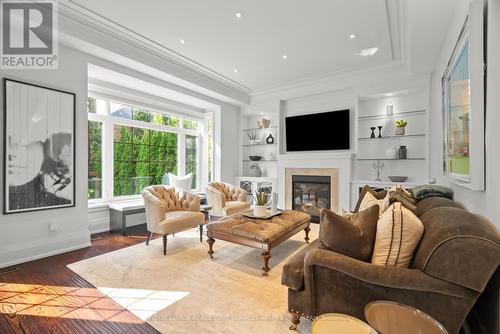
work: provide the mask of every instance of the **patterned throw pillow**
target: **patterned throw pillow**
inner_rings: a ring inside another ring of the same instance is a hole
[[[360,211],[360,206],[366,194],[369,193],[378,200],[381,200],[385,198],[387,194],[387,190],[378,191],[373,190],[370,186],[366,185],[365,185],[360,192],[357,203],[355,207],[354,212],[356,212]]]
[[[377,199],[371,192],[367,192],[362,199],[359,206],[358,212],[360,212],[372,206],[377,205],[379,206],[379,216],[382,215],[389,206],[389,199],[388,195],[381,199]]]
[[[378,219],[375,243],[371,261],[372,264],[399,267],[409,267],[415,250],[419,243],[424,231],[424,227],[421,221],[409,210],[397,202],[390,206],[382,216]]]

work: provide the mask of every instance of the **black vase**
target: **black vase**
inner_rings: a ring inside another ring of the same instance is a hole
[[[382,138],[381,131],[383,126],[378,126],[379,133],[378,138]]]
[[[406,146],[400,146],[399,151],[399,159],[407,159],[407,150]]]
[[[268,134],[270,135],[266,138],[266,143],[269,144],[274,144],[274,136],[273,138],[272,134]]]
[[[374,130],[375,132],[376,127],[370,127],[371,131],[372,131],[370,137],[371,138],[376,138],[375,134]]]

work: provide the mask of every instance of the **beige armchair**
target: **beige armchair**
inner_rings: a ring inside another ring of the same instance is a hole
[[[251,207],[247,200],[247,192],[240,188],[227,183],[219,182],[212,182],[207,185],[206,193],[208,205],[212,206],[212,215],[219,216],[226,216],[237,212],[246,211]]]
[[[203,225],[205,222],[205,215],[200,210],[200,201],[199,197],[185,191],[168,186],[160,185],[153,185],[143,189],[141,193],[144,199],[146,217],[147,221],[147,230],[151,233],[145,244],[148,245],[150,240],[154,233],[163,234],[163,247],[164,255],[166,254],[167,240],[167,236],[169,235],[199,226],[200,230],[200,242],[203,231]]]

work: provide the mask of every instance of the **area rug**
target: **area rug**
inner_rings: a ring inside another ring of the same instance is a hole
[[[288,328],[290,324],[287,309],[287,288],[279,283],[282,268],[289,258],[306,246],[302,231],[272,250],[269,276],[262,276],[262,262],[259,250],[218,240],[214,244],[214,261],[208,258],[206,239],[200,244],[198,230],[190,230],[168,238],[168,255],[163,255],[161,238],[153,240],[148,247],[143,243],[67,265],[70,269],[88,281],[111,298],[162,333],[279,333],[290,333]],[[298,329],[299,333],[310,333],[310,321],[302,320]],[[318,235],[318,224],[311,224],[310,240],[316,239]]]

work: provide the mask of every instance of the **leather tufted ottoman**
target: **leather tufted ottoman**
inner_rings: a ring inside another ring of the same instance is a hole
[[[307,243],[309,239],[308,234],[310,230],[309,225],[311,217],[307,214],[298,211],[286,210],[280,215],[267,220],[247,218],[240,213],[228,216],[207,225],[207,232],[209,248],[208,253],[213,260],[213,245],[216,239],[218,239],[255,248],[262,249],[262,257],[264,262],[263,275],[267,275],[267,273],[270,269],[268,265],[271,257],[271,249],[288,239],[301,230],[305,230],[305,239]]]

